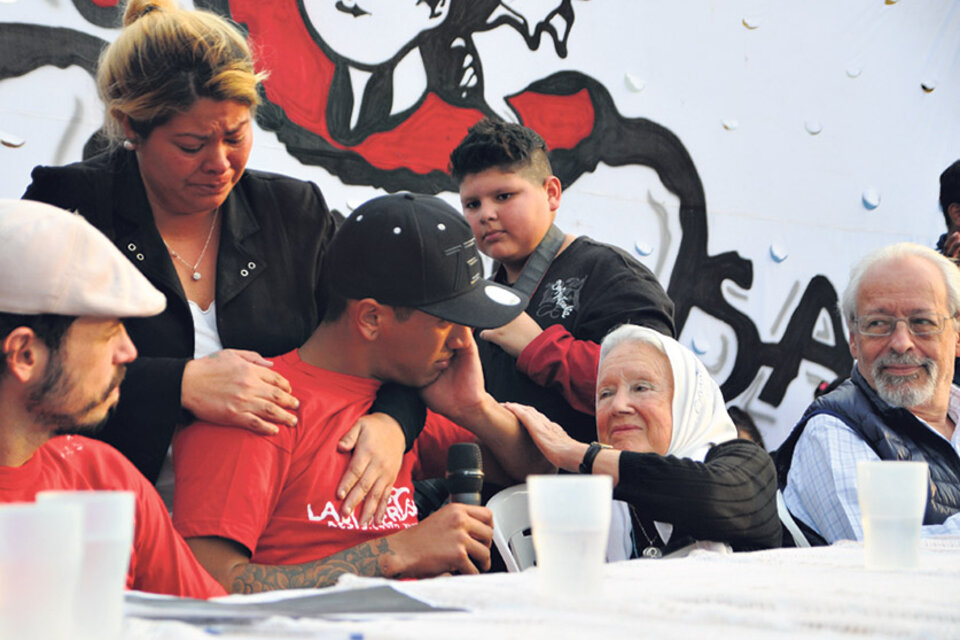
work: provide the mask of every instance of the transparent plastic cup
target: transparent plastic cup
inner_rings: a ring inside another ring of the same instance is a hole
[[[865,564],[868,569],[887,570],[909,570],[919,567],[919,551],[922,522],[927,499],[928,473],[927,463],[910,461],[865,461],[858,463],[857,476],[857,489],[864,533]]]
[[[533,539],[537,560],[538,583],[540,592],[548,596],[568,597],[599,594],[602,590],[601,580],[610,525],[612,497],[612,477],[604,475],[535,475],[527,477],[528,499]]]
[[[132,547],[134,522],[134,493],[127,491],[47,491],[36,494],[38,503],[75,505],[82,512],[82,558],[80,575],[74,600],[74,628],[71,637],[77,640],[119,640],[122,634],[123,600]]]
[[[81,542],[82,516],[80,508],[74,505],[23,503],[0,504],[0,638],[63,640],[74,637],[74,601],[82,557]]]

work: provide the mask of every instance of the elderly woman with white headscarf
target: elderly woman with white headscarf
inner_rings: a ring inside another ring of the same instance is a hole
[[[562,428],[532,408],[507,402],[506,406],[517,415],[546,457],[563,470],[605,474],[613,476],[615,505],[608,560],[636,557],[656,557],[696,541],[713,541],[728,544],[736,551],[778,547],[781,542],[781,526],[776,507],[776,472],[770,456],[755,443],[737,439],[737,431],[726,411],[720,389],[694,354],[675,340],[644,327],[624,325],[611,332],[601,344],[596,399],[598,441],[589,445],[571,439]]]

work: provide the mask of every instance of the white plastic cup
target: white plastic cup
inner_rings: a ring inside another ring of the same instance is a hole
[[[914,569],[919,566],[919,551],[922,522],[927,500],[928,466],[926,462],[904,461],[863,461],[858,463],[857,474],[857,490],[864,532],[865,564],[868,569],[885,570],[903,570]]]
[[[134,525],[134,493],[127,491],[45,491],[37,494],[37,503],[77,505],[82,514],[82,562],[74,604],[74,629],[71,637],[77,640],[119,640],[122,633],[124,593],[131,555]]]
[[[74,619],[74,600],[81,562],[81,510],[73,505],[24,503],[0,504],[0,638],[66,640],[73,637]]]
[[[601,578],[605,557],[610,524],[612,499],[612,477],[605,475],[533,475],[527,477],[528,498],[534,547],[536,552],[539,589],[542,594],[553,597],[580,597],[600,594],[602,585]]]

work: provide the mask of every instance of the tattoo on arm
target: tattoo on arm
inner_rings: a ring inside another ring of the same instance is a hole
[[[338,578],[345,573],[372,577],[384,575],[381,562],[382,557],[394,554],[385,538],[378,538],[358,545],[317,561],[293,565],[268,565],[249,563],[244,566],[242,571],[234,577],[231,592],[236,593],[252,593],[283,589],[328,587],[335,584]]]

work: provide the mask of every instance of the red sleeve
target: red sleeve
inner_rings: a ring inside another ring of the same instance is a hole
[[[559,390],[573,409],[589,415],[595,415],[595,399],[600,345],[591,341],[574,339],[573,335],[559,323],[547,328],[524,348],[517,360],[517,369],[536,383],[544,387],[553,387]]]
[[[441,415],[428,411],[425,425],[423,430],[416,440],[412,452],[416,461],[412,469],[412,476],[415,481],[430,478],[441,478],[445,476],[447,451],[451,445],[463,442],[476,442],[476,436],[472,433]]]
[[[154,487],[125,456],[108,444],[79,436],[65,436],[53,440],[37,454],[45,453],[55,465],[57,484],[45,488],[111,490],[131,491],[135,496],[134,534],[126,585],[127,589],[192,598],[206,598],[226,595],[225,590],[198,562],[189,547],[174,528],[165,505]]]
[[[175,479],[174,506],[174,524],[183,537],[216,536],[232,540],[246,547],[252,554],[276,507],[289,467],[294,428],[281,429],[277,435],[266,436],[235,428],[198,422],[177,431],[173,439]]]
[[[225,590],[199,563],[186,543],[176,531],[164,504],[154,488],[136,468],[120,454],[110,449],[110,458],[104,464],[125,476],[121,483],[113,483],[133,491],[135,495],[135,522],[134,541],[127,583],[128,588],[149,592],[196,598],[206,598],[226,595]]]
[[[136,503],[136,525],[134,551],[131,560],[132,583],[129,587],[137,590],[195,598],[207,598],[227,595],[224,589],[199,563],[184,540],[175,530],[165,506],[153,487],[141,476],[142,482],[147,487],[138,489]]]

